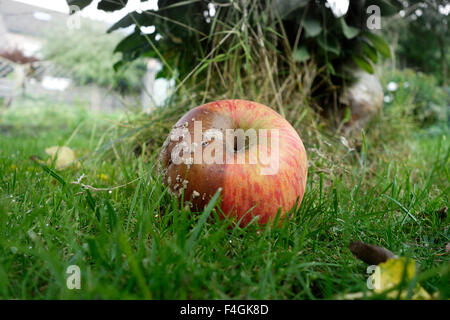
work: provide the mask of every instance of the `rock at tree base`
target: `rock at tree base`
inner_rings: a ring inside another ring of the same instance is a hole
[[[351,115],[350,121],[346,123],[345,129],[346,133],[358,132],[366,126],[382,108],[384,95],[382,87],[377,77],[366,72],[360,69],[350,69],[348,72],[354,80],[348,87],[344,88],[343,92],[340,98],[340,103],[349,106]]]

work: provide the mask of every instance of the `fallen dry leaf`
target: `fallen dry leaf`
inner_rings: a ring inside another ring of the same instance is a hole
[[[380,293],[394,288],[403,282],[406,283],[412,280],[416,273],[416,269],[415,260],[404,257],[401,257],[396,259],[390,259],[384,263],[380,263],[377,267],[379,269],[374,272],[379,274],[379,283],[374,288],[375,293]],[[412,299],[432,299],[430,294],[418,284],[413,290]],[[398,289],[386,293],[389,298],[395,298],[399,297],[405,299],[409,293],[406,287],[400,293]]]
[[[45,149],[46,154],[48,154],[51,158],[47,162],[49,165],[54,164],[56,169],[63,169],[71,165],[76,165],[74,166],[79,167],[79,163],[76,159],[75,153],[71,148],[64,146],[60,147],[58,146],[54,146]]]
[[[354,241],[350,243],[349,248],[353,255],[364,262],[370,265],[377,265],[381,263],[385,262],[389,259],[394,259],[398,257],[387,249],[373,245],[364,243],[360,241]]]
[[[404,257],[398,257],[393,253],[387,249],[373,245],[364,243],[360,241],[354,241],[350,243],[349,248],[355,257],[370,265],[376,265],[374,271],[368,280],[368,285],[372,284],[373,293],[369,293],[369,295],[386,293],[386,297],[391,298],[407,299],[408,295],[408,290],[407,286],[400,289],[393,289],[402,283],[408,283],[416,276],[416,264],[415,260]],[[411,299],[432,299],[433,297],[422,287],[417,283],[412,292]],[[343,296],[344,299],[356,299],[361,298],[365,295],[361,292],[357,292]]]

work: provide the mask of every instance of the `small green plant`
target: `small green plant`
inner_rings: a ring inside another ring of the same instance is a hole
[[[427,75],[421,72],[416,72],[410,69],[396,70],[390,72],[384,72],[386,76],[382,79],[385,90],[385,107],[388,108],[394,104],[405,106],[406,110],[419,125],[424,127],[432,125],[438,122],[443,123],[447,122],[449,116],[448,112],[450,104],[450,100],[448,95],[443,88],[439,87],[436,78],[432,75]]]

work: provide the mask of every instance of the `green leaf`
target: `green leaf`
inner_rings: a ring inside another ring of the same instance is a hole
[[[116,212],[115,213],[114,208],[111,204],[107,198],[105,201],[106,209],[108,213],[110,230],[112,232],[116,225],[117,225],[117,221]]]
[[[67,0],[67,4],[70,6],[78,6],[80,10],[84,8],[90,4],[91,4],[92,0]],[[72,14],[76,12],[77,11],[71,11]]]
[[[125,28],[136,24],[140,27],[141,26],[149,26],[157,24],[160,19],[156,16],[151,15],[144,13],[146,12],[140,13],[139,13],[135,11],[129,13],[110,27],[107,31],[107,33],[109,33],[120,28]],[[150,12],[156,12],[153,10],[147,10]]]
[[[97,9],[105,11],[114,11],[122,9],[127,5],[128,0],[103,0],[98,3]]]
[[[328,71],[333,75],[337,74],[336,73],[336,72],[332,64],[331,63],[327,63],[326,66]]]
[[[114,71],[117,72],[124,66],[125,66],[125,62],[122,60],[118,60],[120,61],[115,62],[113,66]]]
[[[401,2],[399,1],[383,0],[368,0],[365,4],[365,8],[367,8],[372,5],[377,5],[380,9],[381,16],[391,16],[398,13],[403,7]]]
[[[391,56],[390,48],[386,41],[381,37],[373,33],[367,32],[365,32],[364,35],[371,43],[378,52],[382,55],[387,58]]]
[[[96,206],[95,201],[92,196],[91,191],[90,193],[89,189],[85,189],[86,193],[86,199],[89,206],[93,212],[97,211],[95,210]]]
[[[351,111],[349,107],[347,106],[345,110],[345,114],[343,119],[342,122],[344,124],[350,121],[351,119]]]
[[[359,34],[360,30],[360,29],[354,27],[348,26],[344,18],[340,18],[341,27],[344,35],[347,39],[351,39],[355,37]]]
[[[322,36],[317,38],[317,41],[320,47],[329,52],[331,52],[337,55],[341,54],[339,53],[341,52],[339,43],[335,40],[328,39],[324,39],[326,38]]]
[[[120,52],[124,53],[124,52],[136,50],[138,47],[142,46],[142,42],[146,39],[143,40],[139,33],[135,32],[127,36],[120,41],[116,46],[114,50],[114,53]]]
[[[196,240],[200,232],[202,227],[206,221],[210,214],[213,208],[215,207],[221,193],[221,189],[218,189],[212,199],[211,199],[201,215],[196,225],[193,229],[186,246],[187,251],[189,252],[195,243]]]
[[[352,55],[352,57],[355,62],[360,68],[369,73],[372,74],[374,73],[374,70],[371,64],[363,57],[359,55]]]
[[[376,50],[370,45],[365,42],[362,43],[362,48],[365,56],[369,58],[373,63],[377,63],[378,59],[378,55]]]
[[[135,12],[131,12],[116,22],[109,28],[107,29],[107,33],[109,33],[116,30],[120,28],[125,28],[131,25],[133,25],[136,23],[135,22],[132,17],[134,14],[134,18],[137,20],[139,19],[140,15],[139,13]]]
[[[293,58],[295,62],[302,62],[306,61],[310,59],[310,55],[308,51],[305,47],[299,47],[301,48],[297,48],[293,55]]]
[[[315,37],[321,33],[322,29],[322,28],[319,21],[314,19],[305,19],[304,23],[303,21],[303,26],[306,32],[306,37]]]
[[[54,171],[44,164],[40,163],[40,165],[43,169],[45,171],[58,181],[61,185],[65,186],[66,184],[66,183],[63,178]]]

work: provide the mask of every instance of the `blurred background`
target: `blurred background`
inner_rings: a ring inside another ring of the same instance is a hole
[[[429,124],[442,116],[444,102],[443,93],[430,91],[439,86],[448,94],[448,18],[450,7],[448,1],[320,1],[294,0],[256,1],[147,1],[51,1],[1,0],[0,5],[0,93],[3,109],[21,99],[44,99],[65,105],[84,104],[94,110],[110,111],[128,110],[148,112],[163,104],[177,85],[177,94],[181,88],[204,95],[200,102],[207,98],[244,97],[260,100],[280,110],[293,101],[316,106],[316,110],[340,112],[349,106],[354,119],[358,118],[362,126],[381,106],[380,95],[386,105],[393,103],[397,91],[413,91],[418,100],[416,113],[419,120]],[[346,90],[347,79],[356,79],[373,87],[370,98],[365,96],[362,88]],[[296,106],[290,113],[292,118],[297,117],[301,109]],[[363,32],[376,34],[380,39],[369,39]],[[263,73],[270,73],[270,85],[260,81],[268,78]],[[390,45],[384,50],[382,40]],[[255,68],[262,75],[254,74]]]
[[[161,66],[156,59],[141,59],[132,64],[126,72],[115,73],[113,66],[119,57],[112,52],[122,35],[126,35],[127,31],[117,34],[106,35],[106,30],[111,22],[121,17],[125,13],[107,14],[90,6],[85,13],[69,17],[69,7],[65,1],[43,1],[38,4],[34,1],[2,1],[0,26],[1,38],[0,48],[1,64],[1,97],[10,101],[14,97],[44,98],[72,105],[76,101],[87,104],[90,108],[110,111],[139,104],[147,110],[153,106],[161,104],[168,93],[170,82],[164,81],[156,81],[155,76]],[[128,11],[136,7],[136,1],[133,7],[127,6]]]

